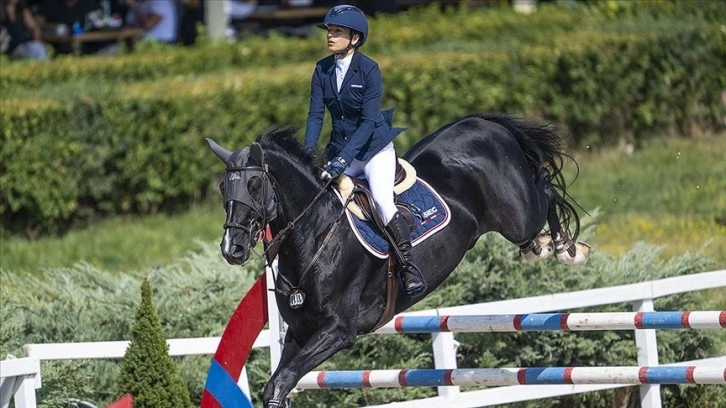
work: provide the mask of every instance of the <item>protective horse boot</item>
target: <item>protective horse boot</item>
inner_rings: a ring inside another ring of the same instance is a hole
[[[588,257],[591,249],[590,245],[582,242],[574,242],[566,233],[562,232],[563,233],[558,233],[553,236],[556,254],[555,255],[557,260],[561,263],[568,265],[579,265],[584,264]]]
[[[393,239],[392,243],[398,248],[394,251],[399,261],[398,273],[404,293],[410,297],[420,293],[426,289],[426,284],[422,274],[418,268],[411,260],[411,252],[412,248],[409,228],[404,218],[399,211],[394,216],[389,222],[386,228]]]
[[[538,262],[544,260],[555,252],[553,241],[550,234],[540,234],[535,238],[520,246],[520,253],[523,259],[530,262]]]

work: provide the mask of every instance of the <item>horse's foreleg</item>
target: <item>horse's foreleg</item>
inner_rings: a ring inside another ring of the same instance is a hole
[[[286,334],[278,366],[273,375],[271,380],[267,382],[263,394],[263,401],[270,401],[274,390],[272,379],[274,379],[281,367],[287,366],[294,357],[300,352],[301,348],[288,329]],[[277,401],[278,406],[283,407],[285,400],[281,401]],[[269,405],[269,402],[266,406],[277,407],[274,405]]]
[[[280,365],[266,386],[264,393],[264,407],[269,408],[284,407],[287,396],[294,388],[303,376],[317,366],[331,357],[340,350],[351,347],[356,340],[355,327],[347,325],[342,322],[337,322],[320,329],[307,341],[303,347],[296,350],[286,343]]]

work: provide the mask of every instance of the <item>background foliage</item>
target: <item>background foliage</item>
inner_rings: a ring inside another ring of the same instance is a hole
[[[292,39],[275,36],[266,39],[250,38],[239,44],[203,44],[193,49],[158,48],[107,59],[59,59],[50,64],[0,62],[0,132],[0,217],[2,221],[0,284],[0,355],[21,353],[23,343],[129,340],[139,283],[148,276],[166,337],[219,336],[233,310],[262,267],[257,262],[240,269],[225,265],[217,246],[223,212],[216,199],[217,162],[201,142],[208,135],[227,145],[243,145],[272,123],[303,125],[312,62],[322,57],[321,38]],[[704,137],[700,133],[723,129],[726,114],[720,94],[726,85],[725,3],[713,1],[604,2],[543,8],[527,18],[507,10],[425,9],[372,19],[372,37],[365,50],[383,66],[387,106],[397,106],[396,125],[409,127],[397,143],[403,149],[453,118],[476,111],[500,110],[554,123],[572,140],[583,173],[570,192],[599,219],[589,219],[586,235],[600,244],[587,267],[575,270],[552,263],[533,265],[520,262],[515,249],[496,235],[483,238],[444,286],[418,307],[425,308],[614,285],[714,269],[725,265],[726,220],[724,136]],[[631,333],[458,334],[460,366],[568,365],[633,365],[636,352]],[[101,403],[111,401],[119,361],[43,363],[43,386],[38,394],[43,408],[64,406],[69,396]],[[368,336],[320,368],[391,368],[432,366],[430,338],[422,336]],[[717,332],[659,331],[659,353],[663,362],[726,354],[726,339]],[[294,396],[296,406],[351,406],[433,395],[433,389],[355,390],[332,393],[309,391]],[[725,387],[663,387],[666,406],[713,407],[726,405]],[[558,400],[544,400],[517,406],[609,407],[616,401],[637,398],[637,387]],[[657,310],[724,309],[726,296],[711,292],[668,297],[656,303]],[[209,363],[209,356],[174,358],[195,403],[199,401]],[[262,351],[254,353],[249,367],[253,389],[260,393],[270,366]],[[662,249],[634,242],[640,240],[668,245]],[[627,146],[632,155],[610,147],[617,144]],[[611,310],[628,311],[630,305],[613,305]],[[697,140],[666,140],[672,134]],[[215,194],[212,205],[204,198],[211,190]],[[701,254],[712,253],[718,265]],[[92,222],[87,229],[71,228]],[[64,233],[62,239],[46,233]]]
[[[30,343],[121,340],[130,338],[136,300],[130,293],[137,293],[139,283],[146,275],[153,286],[162,329],[167,338],[219,336],[237,304],[262,268],[258,261],[237,269],[226,265],[213,244],[201,244],[200,253],[190,253],[179,263],[122,275],[115,275],[85,264],[62,269],[49,269],[36,276],[23,276],[0,270],[0,315],[5,323],[0,331],[1,352],[20,354],[22,345]],[[585,267],[574,269],[550,261],[538,264],[521,262],[516,247],[495,234],[482,238],[445,284],[415,308],[419,309],[449,306],[631,283],[712,269],[715,265],[702,255],[688,254],[668,259],[661,257],[657,248],[641,244],[618,258],[596,252]],[[635,365],[637,352],[631,332],[460,334],[459,363],[461,367],[486,367],[560,365]],[[340,353],[319,369],[360,369],[432,367],[431,338],[427,335],[363,336],[354,348]],[[110,393],[119,370],[119,362],[106,360],[70,363],[49,371],[43,364],[44,382],[43,391],[69,397],[88,396],[92,401],[107,402],[118,396]],[[723,335],[716,330],[659,332],[659,355],[663,363],[721,355],[726,352]],[[295,406],[355,406],[433,395],[434,389],[412,388],[400,390],[351,390],[331,392],[306,391],[294,397]],[[726,390],[722,387],[692,386],[686,387],[668,386],[665,392],[667,406],[699,407],[718,406],[726,400]],[[209,361],[209,356],[175,358],[195,405],[199,403]],[[613,392],[637,399],[637,388],[534,402],[527,406],[569,406],[610,407]],[[655,303],[658,310],[717,309],[713,300],[703,300],[695,293],[662,298]],[[269,362],[263,349],[253,352],[248,368],[252,387],[258,402],[265,382],[269,377]],[[630,311],[631,305],[623,304],[604,309],[614,311]],[[62,379],[69,371],[76,382]],[[55,383],[64,385],[62,389],[52,389]],[[592,232],[589,227],[584,233],[585,238]]]
[[[318,36],[305,40],[272,37],[266,41],[254,39],[233,45],[206,45],[193,50],[157,50],[153,53],[105,59],[58,60],[50,64],[13,64],[0,70],[3,93],[0,178],[3,187],[0,214],[3,229],[32,236],[49,232],[62,232],[80,222],[116,214],[150,214],[185,209],[204,198],[210,190],[213,162],[202,141],[211,136],[228,146],[243,146],[272,124],[304,125],[313,61],[324,56]],[[726,86],[726,31],[714,16],[726,16],[726,4],[708,5],[711,16],[692,6],[656,2],[660,7],[633,7],[618,18],[594,7],[547,7],[532,16],[520,16],[507,9],[451,9],[442,14],[433,8],[373,20],[373,29],[388,34],[374,37],[365,50],[381,64],[386,88],[384,105],[397,107],[396,125],[409,128],[395,142],[404,149],[451,120],[478,111],[502,111],[558,125],[575,146],[600,147],[624,142],[639,144],[655,134],[686,134],[723,129],[725,112],[720,90]],[[410,20],[428,30],[411,29]]]
[[[117,379],[116,396],[119,397],[128,394],[133,395],[133,405],[139,408],[192,408],[188,390],[179,375],[178,369],[169,355],[169,347],[163,334],[159,317],[153,302],[151,294],[151,287],[148,279],[144,279],[141,284],[141,302],[136,310],[134,323],[131,332],[131,342],[125,352]]]

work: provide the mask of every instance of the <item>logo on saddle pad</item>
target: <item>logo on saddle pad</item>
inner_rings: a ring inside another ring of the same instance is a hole
[[[421,222],[426,222],[426,221],[437,217],[440,212],[436,206],[435,206],[431,208],[430,208],[422,213],[422,216],[424,220]]]

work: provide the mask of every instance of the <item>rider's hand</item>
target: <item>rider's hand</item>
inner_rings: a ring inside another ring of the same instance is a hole
[[[348,163],[342,157],[338,156],[332,160],[327,163],[324,170],[321,175],[321,180],[326,180],[330,178],[336,178],[342,174],[348,166]]]

